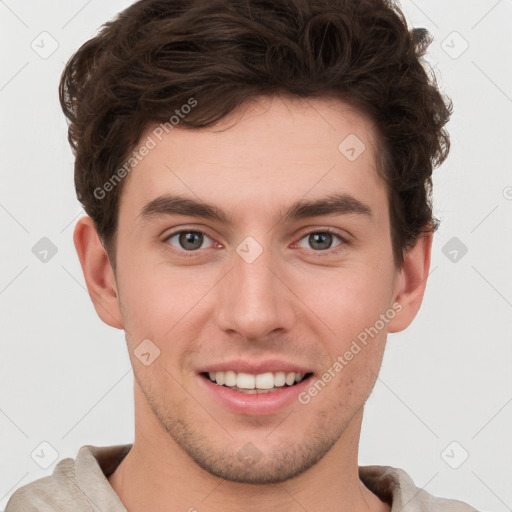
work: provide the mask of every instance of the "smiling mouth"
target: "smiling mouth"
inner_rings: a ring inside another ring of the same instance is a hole
[[[204,372],[199,375],[220,386],[228,388],[234,391],[246,394],[260,394],[277,392],[287,388],[292,387],[305,380],[310,378],[313,374],[312,372],[305,373],[287,372],[268,372],[256,375],[243,372],[225,371],[219,371],[215,372]]]

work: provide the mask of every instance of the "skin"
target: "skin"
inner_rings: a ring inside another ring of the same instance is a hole
[[[115,274],[89,217],[79,219],[73,237],[91,297],[100,318],[113,327],[124,329],[134,373],[135,437],[133,448],[108,480],[130,512],[179,510],[238,511],[390,511],[390,507],[368,490],[358,478],[357,454],[364,406],[378,376],[388,333],[402,331],[412,322],[421,304],[429,268],[432,235],[424,235],[407,254],[400,269],[393,262],[387,191],[376,171],[376,136],[372,122],[337,99],[261,98],[213,127],[200,130],[173,129],[128,175],[121,195]],[[346,351],[357,336],[396,304],[402,309],[307,405],[295,402],[278,413],[258,416],[235,414],[204,396],[197,369],[236,358],[281,359],[309,367],[318,378]],[[199,217],[162,216],[143,221],[139,215],[145,204],[165,192],[176,193],[217,205],[233,216],[234,226]],[[373,216],[353,214],[326,215],[284,222],[277,217],[282,208],[297,200],[321,198],[333,192],[348,193],[370,206]],[[164,239],[179,229],[205,232],[202,247],[193,252],[180,245],[179,238]],[[356,134],[367,148],[355,161],[349,161],[337,147],[350,134]],[[160,356],[147,367],[135,357],[134,351],[143,339],[149,339],[160,349]],[[250,265],[235,250],[246,236],[253,236],[264,250]],[[322,251],[312,245],[309,234],[323,232],[330,227],[350,243],[333,236],[332,247]],[[250,442],[256,449],[260,459],[251,465],[237,455]]]

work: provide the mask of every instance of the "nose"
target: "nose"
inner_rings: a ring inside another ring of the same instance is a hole
[[[265,250],[252,262],[236,253],[233,254],[233,267],[226,277],[221,281],[216,308],[216,318],[218,327],[231,334],[236,333],[244,339],[254,342],[261,340],[278,331],[289,332],[297,320],[294,305],[294,296],[287,281],[287,275],[282,263],[278,262],[270,250]]]

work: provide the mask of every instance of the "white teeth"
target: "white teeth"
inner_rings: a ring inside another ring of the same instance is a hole
[[[286,376],[285,380],[286,384],[290,386],[290,385],[294,384],[295,380],[295,373],[293,372],[289,372],[291,373],[287,373]]]
[[[255,381],[255,387],[259,389],[270,389],[274,387],[274,377],[272,373],[268,372],[269,373],[259,374],[257,375]]]
[[[282,371],[276,372],[266,372],[261,374],[255,375],[243,372],[226,371],[208,372],[210,380],[220,385],[224,385],[230,387],[236,387],[249,390],[257,389],[266,390],[278,387],[282,387],[286,384],[290,386],[303,380],[305,374],[292,372],[286,373]]]
[[[274,375],[274,386],[279,387],[284,386],[286,382],[286,376],[285,372],[276,372]]]
[[[247,373],[241,372],[237,374],[237,381],[236,386],[240,388],[247,389],[254,389],[255,387],[255,376]],[[217,382],[219,385],[218,376],[219,378],[219,373],[224,373],[222,372],[217,372]]]
[[[225,374],[225,379],[224,384],[227,386],[236,386],[237,384],[237,374],[233,371],[226,371]]]

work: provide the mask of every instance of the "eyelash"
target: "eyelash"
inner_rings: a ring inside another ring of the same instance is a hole
[[[322,257],[331,255],[343,250],[345,246],[350,245],[350,242],[336,231],[329,228],[322,229],[318,229],[307,232],[299,239],[299,242],[312,234],[327,233],[339,238],[341,243],[333,248],[322,250],[316,250],[312,249],[310,250]],[[172,238],[183,233],[198,233],[206,236],[216,243],[207,233],[198,229],[183,229],[173,232],[164,238],[163,242],[165,242],[172,252],[185,257],[192,257],[198,254],[201,249],[189,251],[182,249],[178,249],[167,243]]]

